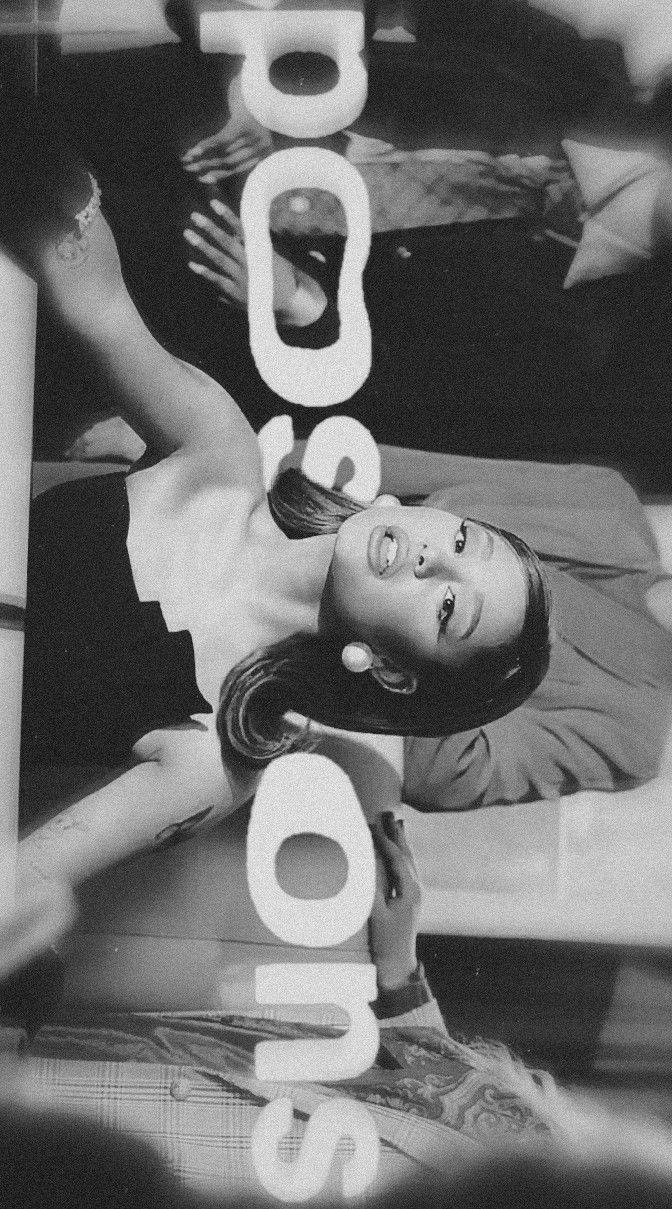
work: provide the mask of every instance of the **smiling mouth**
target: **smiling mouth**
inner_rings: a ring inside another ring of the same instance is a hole
[[[409,546],[408,537],[404,530],[397,526],[377,526],[372,532],[369,539],[367,553],[367,560],[372,571],[379,577],[384,578],[391,577],[402,567],[407,557]]]

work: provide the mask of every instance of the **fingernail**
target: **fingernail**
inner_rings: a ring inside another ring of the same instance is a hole
[[[215,183],[215,179],[214,174],[208,173],[198,178],[201,182],[207,184],[211,184]]]
[[[227,215],[229,212],[226,206],[217,198],[210,199],[210,206],[218,215],[223,216]]]
[[[199,213],[192,213],[190,216],[190,221],[196,225],[202,227],[208,226],[208,219]]]
[[[198,246],[200,242],[200,237],[193,231],[189,229],[185,229],[183,233],[184,237],[188,242],[194,246]]]
[[[195,262],[189,261],[187,267],[194,272],[201,275],[205,272],[203,266]]]

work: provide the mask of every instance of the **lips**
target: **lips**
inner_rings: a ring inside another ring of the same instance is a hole
[[[388,578],[397,573],[405,563],[409,548],[409,540],[407,534],[401,527],[393,526],[378,526],[373,529],[369,539],[367,551],[367,560],[372,571],[380,578]]]

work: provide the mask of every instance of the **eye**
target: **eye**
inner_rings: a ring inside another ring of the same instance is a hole
[[[463,521],[458,530],[458,534],[455,540],[455,550],[457,554],[461,554],[464,550],[467,540],[467,534],[466,521]]]
[[[449,621],[453,614],[455,606],[455,598],[451,589],[448,589],[438,612],[439,630],[439,636],[443,636]]]

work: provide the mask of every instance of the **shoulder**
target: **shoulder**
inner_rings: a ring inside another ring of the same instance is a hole
[[[223,512],[228,529],[238,521],[244,527],[254,512],[267,502],[262,480],[258,481],[255,474],[231,477],[224,463],[220,462],[218,450],[197,446],[193,448],[183,448],[168,456],[130,472],[126,480],[131,509],[148,521],[152,515],[162,522],[173,520],[190,512],[198,512],[205,523],[213,513]]]
[[[200,715],[183,724],[153,730],[137,741],[133,748],[133,755],[141,762],[153,762],[169,777],[190,792],[194,801],[205,802],[211,810],[213,821],[248,801],[257,788],[258,775],[223,763],[214,715]]]

